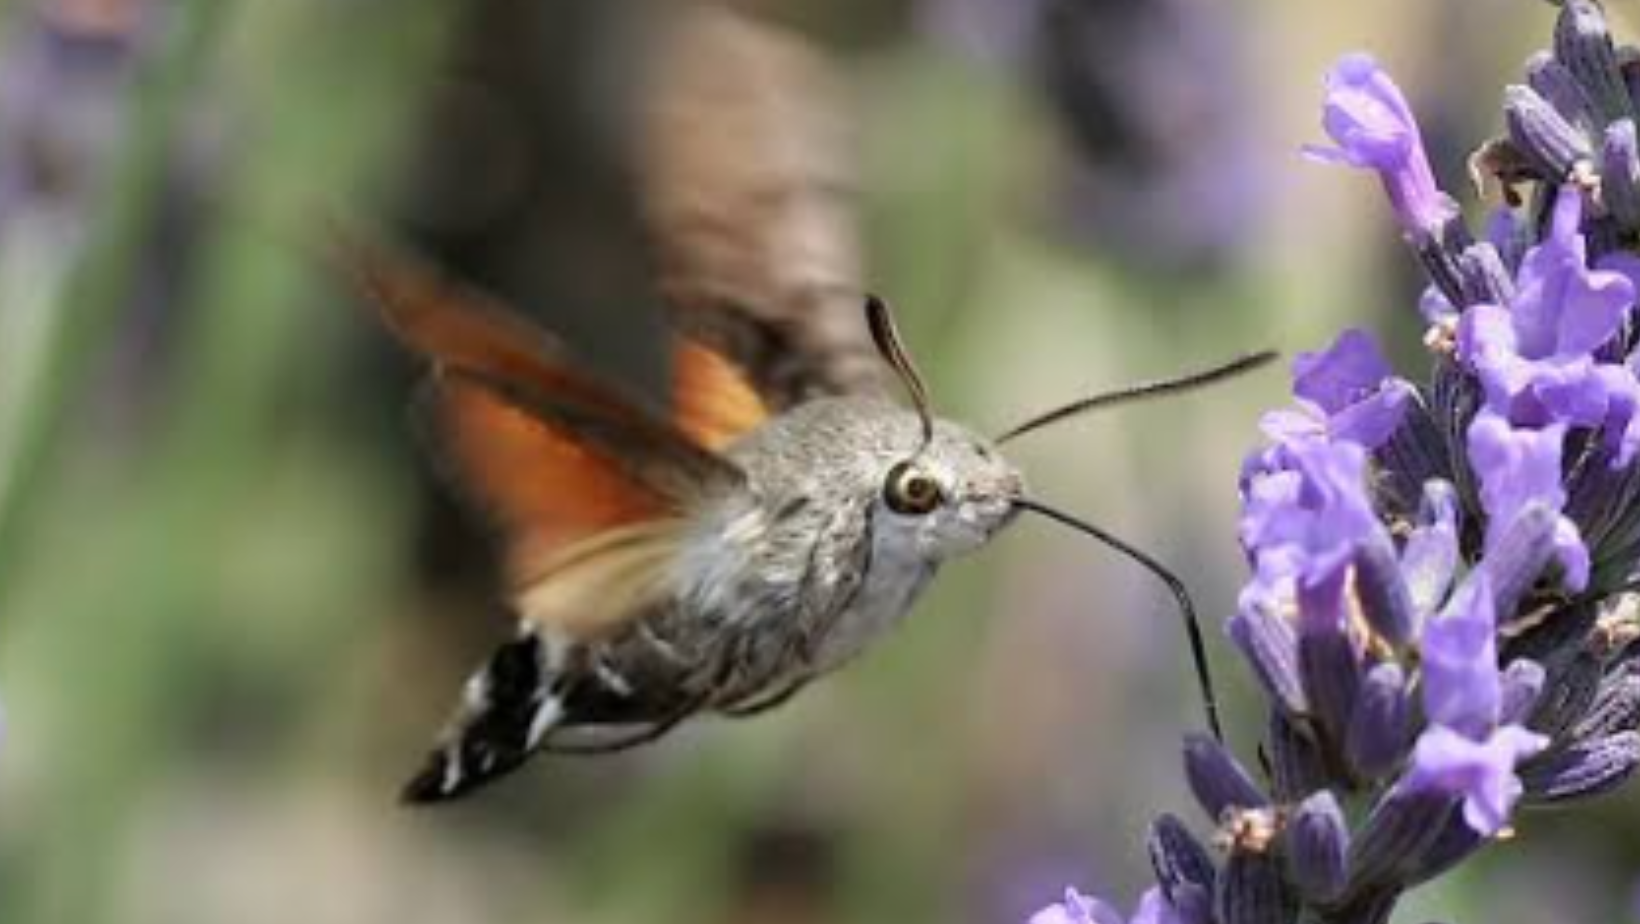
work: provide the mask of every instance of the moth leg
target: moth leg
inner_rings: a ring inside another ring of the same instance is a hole
[[[804,677],[776,689],[773,693],[760,697],[748,697],[740,701],[718,708],[717,713],[729,718],[740,719],[756,716],[785,704],[809,683],[811,678]]]
[[[543,752],[560,755],[584,756],[614,753],[634,748],[656,740],[668,733],[697,711],[700,705],[698,700],[686,708],[682,708],[660,720],[632,729],[632,733],[624,736],[578,742],[570,741],[547,741],[540,748]]]
[[[633,629],[634,637],[645,645],[651,653],[670,666],[680,669],[687,668],[690,662],[677,650],[675,646],[660,635],[648,619],[637,622]]]

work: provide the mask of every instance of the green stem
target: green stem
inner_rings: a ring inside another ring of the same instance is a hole
[[[0,432],[0,445],[9,449],[0,462],[0,600],[4,596],[29,534],[38,499],[44,495],[79,391],[88,371],[115,328],[134,276],[135,244],[155,213],[176,136],[176,126],[207,59],[213,36],[230,4],[224,0],[181,0],[167,8],[170,28],[137,79],[123,137],[128,147],[110,159],[116,166],[104,181],[84,251],[62,288],[38,341],[39,356],[30,358],[36,374],[24,384],[10,432]]]

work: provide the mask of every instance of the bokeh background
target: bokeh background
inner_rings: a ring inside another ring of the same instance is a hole
[[[1150,816],[1170,808],[1199,823],[1178,770],[1178,738],[1198,714],[1170,601],[1146,574],[1096,546],[1028,521],[980,556],[948,569],[905,628],[852,668],[756,722],[701,722],[644,751],[593,761],[547,761],[468,802],[432,811],[403,810],[392,797],[443,718],[460,679],[507,629],[494,589],[493,549],[430,478],[403,409],[415,372],[318,258],[328,214],[359,216],[542,317],[600,367],[639,383],[657,381],[656,298],[646,276],[623,132],[657,25],[676,9],[664,0],[16,0],[0,3],[0,918],[6,924],[468,922],[751,924],[755,922],[1016,922],[1069,883],[1131,901],[1147,882],[1141,838]],[[1552,10],[1530,0],[1384,0],[1369,5],[1253,0],[764,0],[741,8],[799,33],[838,62],[860,120],[862,230],[871,286],[894,299],[943,410],[992,430],[1065,397],[1274,345],[1289,353],[1321,345],[1345,324],[1374,328],[1416,369],[1415,274],[1370,180],[1303,162],[1296,148],[1316,139],[1321,73],[1344,50],[1373,49],[1409,87],[1449,189],[1464,190],[1462,156],[1497,127],[1499,89],[1546,38]],[[1261,410],[1283,400],[1285,376],[1268,374],[1169,403],[1128,408],[1033,437],[1017,451],[1042,494],[1142,544],[1181,570],[1214,625],[1230,610],[1243,573],[1234,538],[1236,472]],[[1401,917],[1510,924],[1636,920],[1640,801],[1632,790],[1592,809],[1523,818],[1518,837],[1412,901]],[[1244,757],[1256,733],[1245,674],[1213,631],[1214,654]]]

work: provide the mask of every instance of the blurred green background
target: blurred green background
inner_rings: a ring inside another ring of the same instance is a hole
[[[1154,813],[1174,809],[1199,824],[1177,767],[1178,737],[1198,715],[1169,599],[1146,574],[1095,546],[1028,522],[976,558],[948,569],[908,625],[855,666],[757,722],[701,722],[644,751],[593,761],[545,761],[468,803],[407,811],[392,796],[442,720],[462,677],[506,630],[487,542],[429,477],[403,410],[415,371],[316,258],[327,215],[359,215],[547,320],[597,365],[640,382],[657,380],[656,303],[644,272],[620,135],[663,0],[15,0],[0,7],[0,923],[391,922],[1010,922],[1069,884],[1131,900],[1147,883],[1141,835]],[[1314,349],[1347,323],[1379,329],[1411,370],[1419,365],[1415,274],[1370,180],[1304,163],[1296,148],[1317,138],[1320,74],[1344,50],[1371,48],[1404,80],[1453,191],[1465,152],[1497,127],[1499,88],[1546,38],[1552,10],[1527,0],[1415,0],[1343,5],[1284,0],[769,0],[740,6],[801,33],[838,60],[859,105],[868,284],[895,300],[943,410],[991,431],[1072,394],[1206,364],[1253,348]],[[1283,401],[1284,376],[1268,374],[1174,402],[1116,412],[1022,442],[1018,454],[1042,494],[1140,543],[1180,569],[1213,625],[1231,610],[1243,571],[1234,539],[1236,473],[1260,410]],[[1526,816],[1519,837],[1413,901],[1401,918],[1523,923],[1635,920],[1640,805],[1631,793],[1569,814]],[[1244,757],[1258,729],[1245,674],[1210,633]]]

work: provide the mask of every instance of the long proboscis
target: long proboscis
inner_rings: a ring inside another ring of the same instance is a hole
[[[994,440],[999,444],[1058,422],[1096,410],[1137,401],[1187,392],[1250,372],[1275,360],[1279,354],[1271,349],[1241,356],[1223,364],[1172,378],[1137,384],[1083,398],[1040,414],[1012,428]]]
[[[1194,605],[1184,584],[1173,572],[1145,552],[1097,526],[1031,499],[1020,499],[1014,502],[1019,509],[1036,513],[1067,527],[1092,537],[1144,567],[1161,580],[1175,597],[1183,619],[1208,728],[1217,740],[1224,741],[1216,695],[1199,621]]]

